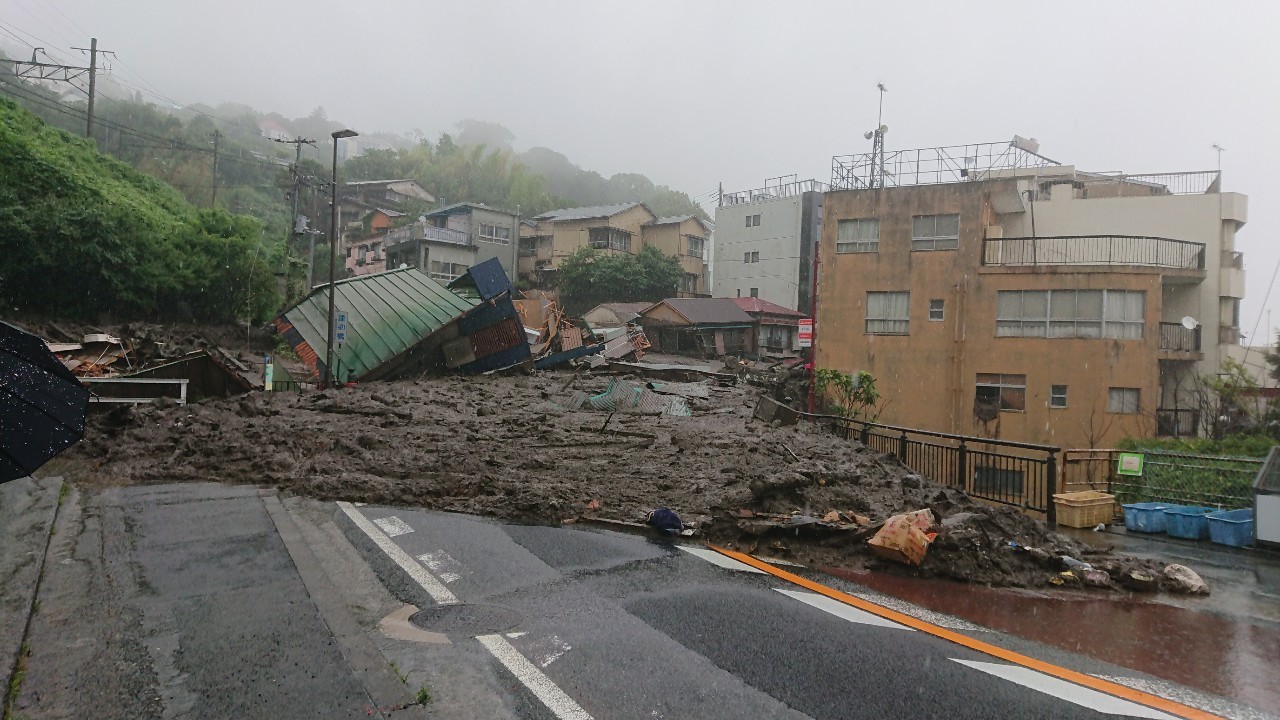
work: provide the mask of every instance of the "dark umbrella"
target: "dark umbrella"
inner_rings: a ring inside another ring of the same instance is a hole
[[[90,393],[66,367],[54,357],[42,339],[0,321],[0,483],[27,476],[57,454],[82,438]]]

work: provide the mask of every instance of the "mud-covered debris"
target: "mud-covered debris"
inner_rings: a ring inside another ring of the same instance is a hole
[[[928,532],[935,522],[934,514],[928,508],[891,517],[868,543],[874,553],[884,558],[909,565],[919,566],[923,561],[932,538]]]
[[[1183,565],[1177,564],[1170,564],[1163,569],[1168,589],[1177,592],[1191,594],[1209,594],[1209,588],[1203,579],[1193,570]]]

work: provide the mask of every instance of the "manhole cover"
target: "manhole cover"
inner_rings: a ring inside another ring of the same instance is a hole
[[[416,613],[409,618],[412,624],[424,630],[448,634],[480,635],[504,632],[518,625],[522,619],[521,615],[512,610],[500,606],[476,604],[456,604],[439,606],[425,609]]]

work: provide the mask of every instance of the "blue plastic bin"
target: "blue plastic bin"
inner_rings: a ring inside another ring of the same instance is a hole
[[[1140,503],[1126,504],[1122,506],[1126,530],[1130,532],[1151,533],[1161,533],[1166,531],[1166,520],[1165,509],[1171,507],[1177,507],[1169,503],[1146,502],[1148,503]]]
[[[1253,533],[1254,517],[1252,508],[1211,513],[1206,516],[1210,538],[1213,543],[1237,547],[1246,547],[1253,544]]]
[[[1209,537],[1207,516],[1212,513],[1218,512],[1218,508],[1193,506],[1171,506],[1165,509],[1166,519],[1166,531],[1169,536],[1187,539],[1203,539]]]

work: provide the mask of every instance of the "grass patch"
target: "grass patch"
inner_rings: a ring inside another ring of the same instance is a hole
[[[432,696],[426,685],[422,685],[418,690],[415,696],[416,702],[420,705],[428,705],[432,700]]]
[[[390,661],[390,666],[402,683],[407,684],[408,678],[406,673],[402,671],[398,664],[394,661]]]

